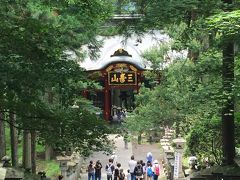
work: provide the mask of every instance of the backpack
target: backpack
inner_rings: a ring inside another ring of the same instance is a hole
[[[137,176],[142,176],[143,172],[142,171],[142,166],[137,166],[136,169],[136,173],[135,171],[136,175]]]
[[[159,177],[160,173],[160,168],[158,164],[155,169],[156,176],[157,174]]]
[[[118,180],[124,180],[125,176],[126,175],[122,172],[120,172],[120,174],[119,178],[121,178]]]
[[[116,178],[120,176],[120,172],[118,168],[117,167],[114,171],[114,177],[116,177]]]
[[[112,164],[108,164],[106,170],[107,168],[107,175],[112,175]]]
[[[152,177],[153,176],[153,172],[151,167],[148,167],[147,170],[147,176]]]

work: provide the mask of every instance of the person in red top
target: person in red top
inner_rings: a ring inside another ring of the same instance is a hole
[[[154,173],[153,178],[154,180],[158,180],[158,176],[160,175],[160,166],[157,160],[154,160],[153,163],[153,171]]]

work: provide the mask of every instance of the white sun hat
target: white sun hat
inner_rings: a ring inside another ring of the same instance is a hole
[[[153,162],[154,164],[158,164],[158,160],[154,160]]]

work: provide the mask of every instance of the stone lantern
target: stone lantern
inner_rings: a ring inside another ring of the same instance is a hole
[[[176,145],[176,149],[183,149],[186,143],[186,140],[184,139],[179,135],[179,137],[175,139],[173,139],[173,143],[177,144]]]
[[[0,167],[0,179],[3,180],[5,179],[6,173],[8,171],[4,168]]]
[[[75,177],[76,175],[75,170],[76,172],[76,167],[77,163],[71,161],[69,162],[68,163],[68,168],[67,173],[68,179],[77,179]]]
[[[60,164],[61,174],[63,176],[64,180],[67,180],[67,173],[68,167],[68,163],[71,159],[71,157],[69,156],[67,156],[63,154],[62,156],[57,156],[57,162],[58,160]]]
[[[174,142],[176,146],[175,148],[175,152],[174,157],[175,155],[174,170],[174,179],[183,178],[184,176],[184,174],[182,168],[182,162],[183,150],[186,143],[186,140],[179,136],[178,138],[174,139],[173,140],[173,144]]]

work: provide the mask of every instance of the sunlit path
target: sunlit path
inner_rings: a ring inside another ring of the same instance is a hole
[[[146,144],[140,145],[132,143],[128,143],[128,149],[124,149],[124,142],[122,137],[115,138],[116,136],[111,134],[111,138],[114,138],[116,146],[116,148],[114,151],[118,157],[117,158],[117,162],[121,163],[122,167],[124,170],[124,172],[126,172],[128,168],[128,162],[130,159],[131,155],[135,155],[135,160],[141,160],[146,161],[146,154],[151,151],[155,160],[156,158],[159,162],[163,159],[163,155],[160,149],[159,144]],[[84,164],[85,168],[83,170],[83,174],[81,175],[81,179],[83,180],[87,180],[87,177],[86,168],[90,160],[92,160],[95,162],[98,160],[100,160],[103,166],[102,173],[102,179],[107,180],[105,171],[105,167],[111,155],[107,155],[102,153],[103,152],[95,152],[93,155],[86,159],[85,166]],[[159,180],[164,180],[166,179],[162,171],[159,177]],[[162,164],[160,163],[161,169],[162,170]]]
[[[128,149],[126,149],[124,148],[124,144],[123,137],[117,137],[116,139],[116,135],[112,135],[109,137],[115,140],[116,149],[113,151],[116,153],[117,157],[117,162],[121,163],[122,167],[124,170],[125,172],[128,168],[128,162],[130,158],[130,157],[133,153],[132,150],[132,144],[130,143],[128,143]],[[95,162],[98,160],[100,160],[103,166],[102,173],[102,179],[105,180],[106,178],[105,167],[111,155],[107,155],[101,152],[96,152],[88,158],[87,157],[85,166],[86,168],[90,160],[92,160]],[[86,169],[83,169],[83,174],[81,175],[81,179],[86,180],[87,180],[87,176]]]

